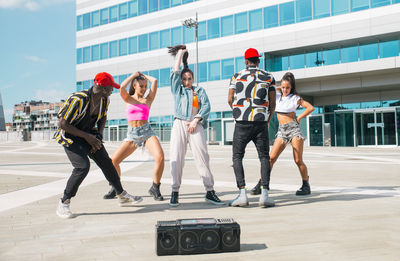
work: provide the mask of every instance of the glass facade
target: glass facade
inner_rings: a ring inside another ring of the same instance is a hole
[[[329,48],[316,51],[309,51],[305,53],[292,54],[288,55],[275,55],[271,53],[266,54],[266,70],[271,71],[281,71],[330,65],[344,63],[362,61],[381,58],[394,57],[399,56],[399,40],[381,41],[378,40],[373,43],[359,43],[358,45],[337,47],[338,48]]]
[[[199,22],[198,33],[198,37],[199,41],[228,36],[234,34],[239,34],[257,30],[307,21],[313,19],[318,19],[329,16],[342,14],[350,12],[350,7],[352,3],[352,12],[362,10],[366,6],[369,8],[386,5],[388,2],[385,0],[360,0],[355,1],[351,0],[297,0],[294,2],[289,2],[263,8],[212,19]],[[194,42],[194,28],[188,29],[182,26],[149,33],[147,37],[150,41],[147,46],[142,45],[143,48],[139,48],[139,52],[144,52],[166,47],[172,45],[182,44]],[[136,16],[137,11],[134,7],[137,1],[129,1],[126,6],[124,3],[108,8],[100,10],[100,24],[108,23],[109,21],[115,19],[115,14],[119,17],[120,11],[124,15],[127,8],[127,16]],[[346,49],[340,47],[343,54],[341,62],[353,62],[355,57],[359,58],[359,54],[354,53],[352,48]],[[91,24],[91,12],[86,16],[77,17],[77,29],[86,27]],[[363,51],[369,47],[364,46],[360,48],[363,59],[376,59],[369,56],[370,50]],[[139,4],[143,10],[149,4],[148,0],[141,0]],[[387,47],[384,55],[392,55]],[[396,48],[391,52],[395,53],[397,49],[394,43],[390,43]],[[159,44],[156,43],[157,34],[159,39]],[[93,60],[90,59],[82,62],[90,62]],[[126,55],[124,51],[120,55]],[[396,2],[392,0],[393,5]],[[180,4],[180,0],[176,3]],[[141,46],[141,42],[137,45]]]
[[[135,0],[131,1],[125,2],[106,8],[77,16],[77,31],[87,29],[101,25],[111,23],[140,15],[144,15],[151,12],[156,12],[156,11],[174,7],[182,4],[186,4],[200,0]]]

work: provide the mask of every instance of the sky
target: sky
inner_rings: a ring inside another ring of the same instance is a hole
[[[6,122],[12,122],[12,117],[14,104],[32,100],[40,100],[50,102],[60,101],[76,90],[75,71],[76,52],[75,47],[75,31],[76,25],[75,0],[0,0],[0,91],[2,99]]]

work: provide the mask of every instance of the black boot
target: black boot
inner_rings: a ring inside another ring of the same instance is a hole
[[[179,200],[178,202],[179,196],[179,192],[172,192],[171,195],[170,204],[169,202],[170,206],[177,207],[179,204]]]
[[[158,185],[153,182],[152,186],[151,187],[148,192],[149,192],[150,195],[153,196],[154,200],[161,201],[164,199],[160,192],[160,184],[162,183],[158,184]]]
[[[103,199],[114,199],[116,196],[116,192],[114,188],[112,186],[110,190],[107,194],[106,193],[103,197]]]
[[[261,180],[259,180],[257,184],[254,188],[250,190],[250,194],[253,195],[260,195],[261,193]]]
[[[309,178],[308,180],[303,180],[303,184],[301,188],[300,189],[296,191],[296,195],[300,196],[303,195],[307,195],[311,194],[311,190],[309,182]]]

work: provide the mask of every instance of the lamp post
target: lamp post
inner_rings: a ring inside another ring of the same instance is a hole
[[[195,32],[196,48],[196,80],[197,86],[199,86],[198,81],[199,83],[199,76],[198,59],[198,21],[198,15],[196,11],[196,20],[194,20],[191,18],[185,20],[181,23],[187,28],[195,28]]]

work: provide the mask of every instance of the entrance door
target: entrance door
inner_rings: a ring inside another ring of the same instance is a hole
[[[356,118],[357,140],[357,145],[361,146],[366,145],[396,145],[395,110],[371,110],[373,111],[356,112]]]
[[[321,115],[311,115],[313,116],[309,116],[309,132],[310,146],[323,146],[323,116]]]
[[[108,140],[113,141],[118,141],[118,126],[110,126],[109,128],[110,132],[110,137],[109,135],[110,139]]]

